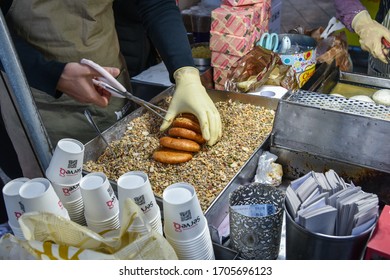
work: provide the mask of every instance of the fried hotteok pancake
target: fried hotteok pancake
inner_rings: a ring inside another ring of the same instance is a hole
[[[157,161],[162,163],[173,164],[183,163],[188,161],[192,159],[192,154],[188,152],[175,150],[166,148],[161,148],[163,149],[157,150],[153,153],[153,159]]]
[[[204,144],[206,141],[202,136],[201,134],[197,133],[196,132],[185,128],[179,127],[171,127],[168,132],[169,136],[183,138],[187,139],[192,140],[200,144]]]
[[[193,140],[185,139],[180,139],[174,138],[167,136],[163,136],[165,137],[160,138],[160,144],[164,147],[173,149],[181,151],[193,152],[197,152],[200,151],[200,145],[194,141]]]
[[[201,129],[199,123],[195,121],[188,118],[182,117],[178,117],[173,121],[172,126],[173,127],[180,127],[184,128],[189,129],[196,132],[197,133],[201,134]]]

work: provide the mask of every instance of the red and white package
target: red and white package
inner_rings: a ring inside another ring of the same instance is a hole
[[[236,56],[223,53],[219,52],[212,51],[211,56],[211,66],[216,67],[222,69],[229,69],[235,62],[241,58],[240,56]]]

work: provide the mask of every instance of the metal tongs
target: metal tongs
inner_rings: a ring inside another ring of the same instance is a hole
[[[112,155],[113,155],[114,159],[117,159],[116,155],[112,149],[111,149],[110,145],[107,140],[103,135],[93,118],[89,110],[87,109],[85,109],[84,114],[88,121],[93,127],[97,133],[101,138],[104,142]]]
[[[126,88],[121,84],[108,72],[101,66],[94,62],[90,60],[83,58],[79,63],[85,64],[91,67],[100,73],[104,77],[100,77],[93,79],[93,83],[98,86],[110,92],[113,96],[121,98],[126,98],[149,110],[161,118],[166,120],[164,116],[157,111],[167,114],[167,111],[158,106],[144,100],[135,96],[126,90]]]

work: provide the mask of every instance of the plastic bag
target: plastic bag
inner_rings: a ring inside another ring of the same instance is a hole
[[[279,186],[282,181],[283,172],[282,167],[280,164],[275,163],[277,156],[265,150],[259,158],[255,176],[253,181],[259,183],[266,185],[273,186]]]
[[[144,215],[138,206],[131,199],[127,199],[121,213],[121,228],[116,230],[108,230],[100,234],[96,233],[89,229],[76,223],[50,213],[35,212],[25,213],[18,220],[26,240],[20,240],[9,234],[4,235],[0,240],[0,259],[50,259],[95,260],[99,259],[144,260],[171,259],[176,260],[177,256],[172,247],[162,235],[152,230],[149,224],[145,220]],[[143,233],[128,231],[129,227],[140,218],[147,230]]]
[[[286,65],[280,64],[282,65],[276,65],[274,69],[271,72],[265,84],[268,85],[281,86],[286,89],[293,90],[295,90],[299,88],[295,73],[292,67]]]
[[[352,61],[348,52],[348,45],[345,32],[341,32],[337,34],[329,36],[328,38],[319,41],[317,49],[317,63],[324,63],[331,64],[334,59],[336,61],[336,65],[340,70],[345,71],[352,71]]]
[[[230,73],[227,80],[225,84],[225,90],[229,91],[240,92],[245,92],[254,91],[258,88],[265,84],[270,74],[274,68],[279,62],[280,60],[279,56],[275,53],[259,46],[255,46],[252,50],[238,60],[232,67]]]

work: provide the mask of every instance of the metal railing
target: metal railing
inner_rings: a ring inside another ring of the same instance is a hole
[[[3,13],[0,10],[0,59],[7,77],[8,84],[9,82],[8,93],[13,101],[15,107],[21,121],[26,134],[29,140],[31,146],[41,168],[43,175],[48,166],[52,156],[52,146],[51,144],[32,95],[31,91],[23,70],[17,53],[14,46],[13,41],[6,23]],[[2,92],[1,94],[6,94]]]

